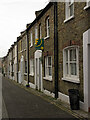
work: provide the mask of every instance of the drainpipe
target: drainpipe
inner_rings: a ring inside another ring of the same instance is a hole
[[[57,15],[57,2],[54,2],[54,70],[55,76],[54,74],[55,79],[54,77],[55,81],[55,97],[57,100],[58,96],[58,28]]]
[[[18,39],[17,41],[17,84],[18,82]]]
[[[29,43],[28,34],[28,30],[26,28],[26,33],[27,45],[27,87],[29,87]]]

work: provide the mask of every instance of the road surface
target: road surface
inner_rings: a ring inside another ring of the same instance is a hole
[[[20,87],[16,85],[11,81],[4,77],[3,76],[2,82],[3,80],[2,84],[3,88],[2,92],[3,94],[4,108],[7,110],[3,110],[4,112],[7,111],[6,116],[8,116],[8,118],[61,118],[61,119],[65,118],[65,120],[78,120],[71,115],[64,111],[52,104],[46,101],[40,97],[31,93]],[[4,115],[3,117],[5,118]]]

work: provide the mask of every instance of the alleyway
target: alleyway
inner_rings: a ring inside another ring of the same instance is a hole
[[[67,118],[67,120],[71,120],[72,117],[72,120],[76,120],[77,119],[67,113],[63,111],[54,105],[53,105],[50,103],[44,100],[38,96],[36,96],[32,94],[31,94],[27,91],[26,91],[22,88],[20,88],[20,87],[16,85],[12,82],[3,77],[2,82],[3,80],[2,84],[3,88],[3,98],[7,113],[9,118]],[[5,112],[4,108],[3,109]],[[3,117],[5,117],[4,115]]]

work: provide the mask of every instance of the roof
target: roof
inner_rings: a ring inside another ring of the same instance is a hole
[[[45,13],[53,4],[53,2],[49,2],[47,6],[43,9],[42,8],[41,12],[36,18],[27,28],[27,31],[29,29],[41,18]]]

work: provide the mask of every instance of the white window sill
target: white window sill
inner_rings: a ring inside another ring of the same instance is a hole
[[[20,51],[20,53],[24,52],[22,51],[24,50]]]
[[[34,76],[34,74],[29,74],[30,76]]]
[[[27,73],[24,73],[24,75],[27,75]]]
[[[80,83],[80,80],[75,78],[76,79],[72,78],[67,78],[69,77],[65,78],[62,78],[63,81],[66,81],[74,83]]]
[[[26,51],[26,49],[23,50]]]
[[[52,81],[52,77],[43,77],[43,79],[47,80]]]
[[[86,9],[90,8],[90,6],[88,5],[84,7],[84,10],[88,10]]]
[[[71,16],[65,20],[64,21],[65,24],[67,22],[74,18],[74,14],[73,16]]]
[[[44,37],[44,40],[48,39],[50,36],[46,36],[48,37]]]
[[[34,46],[33,45],[31,46],[30,47],[30,48]]]

